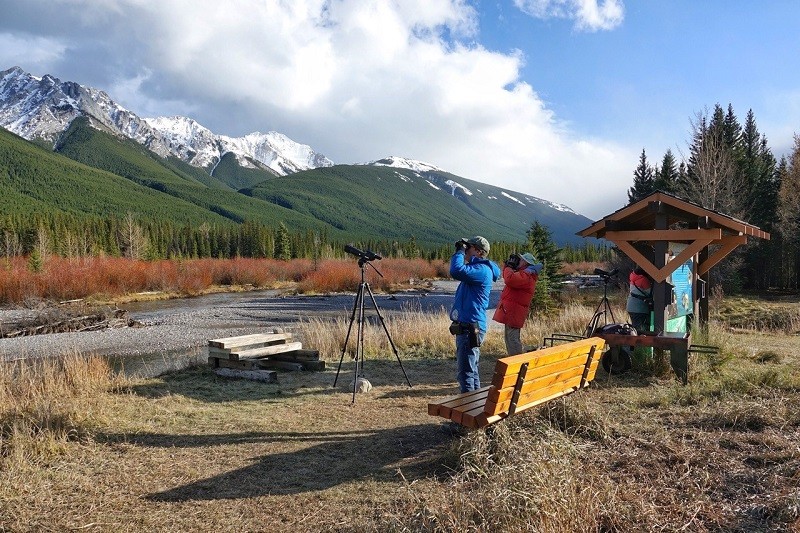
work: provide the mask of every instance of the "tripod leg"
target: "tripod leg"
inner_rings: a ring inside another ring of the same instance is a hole
[[[347,347],[352,328],[354,321],[362,289],[360,286],[354,301],[353,309],[351,314],[348,328],[346,337],[344,343],[336,375],[333,386],[335,388],[337,383],[343,360]]]
[[[404,369],[397,349],[391,337],[382,315],[379,309],[376,301],[370,287],[368,283],[365,283],[368,292],[371,298],[372,302],[380,321],[383,328],[386,334],[390,344],[409,387],[412,387],[411,383]]]
[[[355,403],[358,381],[359,376],[363,376],[364,344],[364,287],[368,285],[363,280],[359,286],[358,297],[358,323],[356,347],[356,353],[354,373],[352,403]]]

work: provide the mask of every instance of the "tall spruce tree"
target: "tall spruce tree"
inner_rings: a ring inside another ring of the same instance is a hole
[[[639,159],[639,163],[634,172],[633,186],[629,189],[628,194],[629,204],[633,204],[651,194],[654,190],[654,170],[648,163],[645,149],[643,149]]]
[[[535,220],[526,234],[528,248],[535,258],[543,264],[543,268],[539,275],[532,305],[532,309],[550,309],[554,304],[554,294],[559,290],[563,276],[560,272],[562,264],[561,251],[552,239],[550,229]]]
[[[287,228],[283,222],[281,222],[278,227],[275,239],[274,256],[277,259],[289,261],[292,257],[290,236]]]
[[[786,288],[800,289],[800,197],[797,193],[800,188],[800,136],[795,135],[793,150],[781,179],[779,194],[780,204],[780,230],[785,246],[786,262],[784,275]]]
[[[662,160],[661,168],[656,172],[653,186],[654,190],[658,190],[669,193],[674,193],[676,189],[679,175],[678,170],[677,163],[671,149],[668,149]]]

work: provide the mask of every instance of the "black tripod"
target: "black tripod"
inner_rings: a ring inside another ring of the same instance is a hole
[[[396,357],[407,383],[411,387],[410,381],[403,367],[398,351],[393,342],[368,282],[365,279],[365,268],[368,264],[379,276],[383,277],[381,273],[369,262],[375,259],[381,260],[381,256],[368,251],[364,252],[347,245],[344,250],[359,257],[358,263],[361,271],[361,280],[356,295],[342,352],[333,386],[336,387],[337,382],[355,318],[358,311],[358,322],[356,346],[352,401],[354,404],[359,378],[364,378],[364,325],[365,321],[364,306],[364,299],[365,291],[369,294],[371,301],[393,351]]]
[[[617,269],[607,272],[596,267],[594,273],[600,276],[603,282],[604,292],[601,300],[596,308],[584,334],[586,338],[591,337],[600,325],[601,318],[604,326],[609,323],[608,318],[610,315],[611,323],[617,323],[613,314],[607,294],[607,288],[611,279],[617,275],[618,271]]]

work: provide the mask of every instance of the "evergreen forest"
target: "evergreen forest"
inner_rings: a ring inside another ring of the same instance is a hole
[[[778,290],[797,290],[800,274],[800,200],[797,192],[800,185],[800,137],[795,135],[793,148],[790,154],[775,158],[765,135],[759,132],[753,111],[749,110],[742,123],[729,103],[727,110],[717,103],[712,111],[704,110],[695,114],[691,121],[691,136],[686,157],[678,158],[670,149],[653,164],[643,149],[633,175],[633,183],[628,192],[629,203],[637,202],[657,190],[667,192],[711,210],[719,212],[758,227],[771,234],[769,240],[754,239],[731,254],[711,271],[713,282],[727,292]]]

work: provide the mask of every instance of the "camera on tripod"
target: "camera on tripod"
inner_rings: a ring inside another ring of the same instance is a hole
[[[359,257],[359,261],[368,261],[381,260],[382,256],[369,250],[363,251],[349,244],[344,246],[344,251],[355,256]]]
[[[612,279],[616,277],[618,273],[618,269],[614,269],[610,271],[606,271],[599,268],[594,268],[594,274],[600,276],[601,280],[605,283],[609,283]]]

